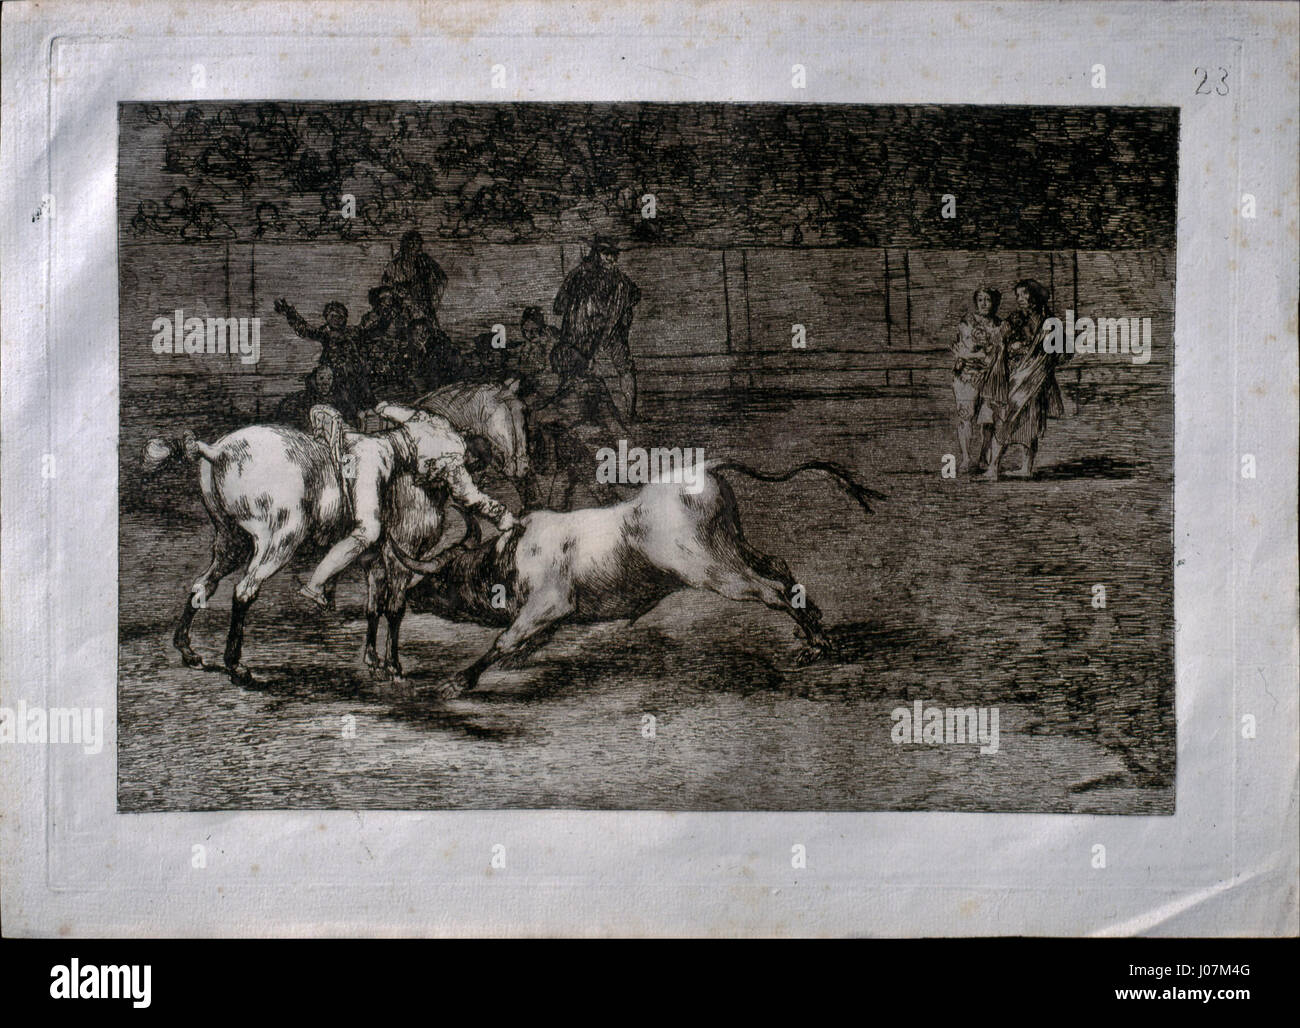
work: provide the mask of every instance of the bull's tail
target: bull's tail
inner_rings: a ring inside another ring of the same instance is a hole
[[[145,446],[142,461],[145,471],[154,471],[173,460],[202,458],[212,462],[218,458],[219,450],[197,439],[193,432],[187,430],[180,439],[169,439],[161,437],[151,438]]]
[[[768,482],[785,482],[806,471],[819,471],[831,477],[841,489],[868,512],[872,513],[871,500],[884,501],[887,496],[856,481],[844,467],[833,462],[814,460],[800,464],[785,472],[778,474],[764,473],[738,461],[709,462],[708,469],[713,472],[734,471],[759,481]]]

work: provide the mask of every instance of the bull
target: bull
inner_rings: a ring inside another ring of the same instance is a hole
[[[884,495],[858,483],[838,464],[810,461],[779,474],[766,474],[735,461],[708,461],[695,484],[650,483],[631,498],[608,506],[563,512],[537,511],[524,515],[514,529],[484,544],[473,525],[459,545],[445,546],[428,559],[416,555],[432,543],[415,511],[406,511],[388,528],[384,558],[406,570],[408,586],[424,575],[431,611],[445,619],[505,628],[488,650],[469,666],[438,682],[431,691],[445,699],[474,688],[485,670],[502,661],[519,662],[548,639],[561,624],[640,619],[669,595],[686,588],[706,589],[733,600],[759,602],[792,618],[806,643],[797,660],[803,666],[827,655],[831,649],[819,609],[809,597],[796,595],[796,583],[784,561],[758,551],[744,536],[734,493],[720,472],[733,471],[762,482],[784,482],[809,470],[825,473],[867,512]]]

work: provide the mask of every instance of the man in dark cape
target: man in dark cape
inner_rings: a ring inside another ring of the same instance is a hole
[[[636,305],[642,296],[637,286],[617,268],[619,250],[612,240],[598,235],[586,257],[566,278],[554,301],[554,312],[562,317],[559,344],[551,355],[555,368],[568,370],[573,378],[590,376],[600,355],[607,354],[617,375],[628,419],[636,418],[637,388],[635,364],[630,353],[628,337]]]

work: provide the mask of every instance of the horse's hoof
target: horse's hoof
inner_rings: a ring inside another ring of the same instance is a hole
[[[255,684],[255,679],[250,669],[244,665],[239,664],[229,668],[230,677],[233,683],[242,687],[250,687]]]
[[[378,669],[381,663],[377,651],[372,647],[367,647],[364,652],[363,659],[365,666],[372,669]]]
[[[190,648],[186,647],[180,649],[181,658],[184,666],[192,668],[202,668],[203,664],[202,658]]]
[[[396,680],[400,680],[403,676],[403,669],[400,663],[395,661],[385,661],[382,667],[382,672]]]

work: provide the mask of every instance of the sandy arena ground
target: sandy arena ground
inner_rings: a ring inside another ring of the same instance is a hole
[[[174,472],[191,508],[172,514],[137,503],[120,513],[119,805],[125,811],[280,808],[580,808],[735,810],[968,810],[1171,814],[1174,801],[1171,393],[1162,389],[1067,389],[1067,417],[1049,424],[1037,482],[945,480],[938,473],[943,454],[955,451],[950,392],[938,384],[869,395],[751,400],[647,396],[635,439],[644,445],[697,446],[771,470],[811,457],[838,460],[890,497],[869,517],[816,476],[770,486],[733,476],[747,535],[761,549],[784,558],[822,608],[841,649],[836,660],[792,671],[797,645],[789,620],[765,608],[696,592],[678,593],[638,623],[565,628],[522,669],[488,673],[478,691],[447,703],[415,700],[410,690],[469,662],[489,645],[493,631],[411,613],[403,628],[405,687],[374,678],[360,663],[364,624],[360,576],[352,572],[339,591],[339,613],[320,614],[294,594],[294,576],[312,564],[303,557],[270,582],[250,615],[244,659],[264,680],[258,689],[237,688],[225,675],[184,668],[169,638],[191,580],[206,564],[211,531],[199,506],[194,468]],[[972,746],[894,745],[890,712],[917,699],[943,706],[997,706],[1001,749],[985,756]],[[195,622],[194,647],[215,662],[223,645],[233,575]],[[1107,586],[1106,609],[1091,606],[1094,583]],[[653,740],[641,734],[646,713],[657,719]],[[346,715],[354,718],[355,736],[343,737]]]

